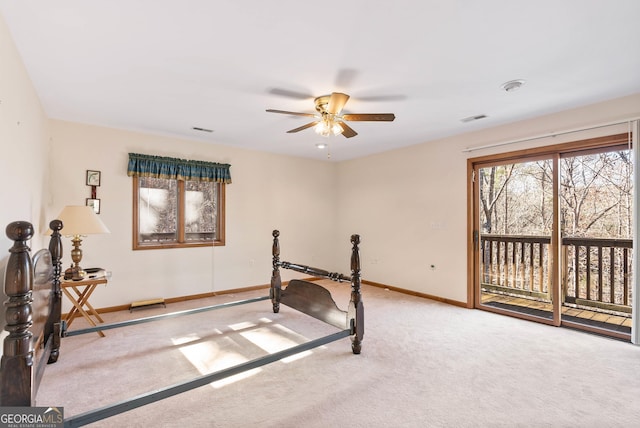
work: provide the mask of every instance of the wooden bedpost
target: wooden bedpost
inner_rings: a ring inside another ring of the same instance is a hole
[[[360,235],[355,234],[351,236],[352,249],[351,262],[351,285],[352,287],[350,305],[350,312],[355,310],[355,325],[353,326],[354,334],[352,338],[352,350],[354,354],[360,354],[361,350],[364,333],[364,310],[361,291],[361,270],[359,252]]]
[[[32,392],[34,351],[30,329],[33,323],[32,314],[32,304],[33,264],[27,242],[34,235],[34,229],[31,223],[23,221],[17,221],[9,224],[6,228],[6,235],[15,242],[9,250],[10,254],[6,267],[5,276],[4,291],[8,299],[5,303],[5,329],[9,334],[4,340],[1,364],[0,406],[31,406],[33,401]]]
[[[272,271],[270,293],[274,313],[279,313],[281,294],[281,278],[279,269],[280,265],[280,259],[279,261],[280,251],[279,241],[278,239],[280,232],[277,230],[273,230],[272,234],[273,238],[272,251]]]
[[[49,365],[58,361],[61,337],[61,317],[62,295],[60,278],[62,269],[62,264],[63,248],[60,231],[63,227],[62,221],[58,220],[54,220],[50,222],[49,227],[53,232],[50,239],[49,248],[51,255],[53,267],[52,292],[52,299],[51,312],[45,327],[45,337],[49,337],[52,333],[53,341],[50,355],[48,361]]]

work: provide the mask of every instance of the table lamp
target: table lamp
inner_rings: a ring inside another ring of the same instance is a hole
[[[82,241],[81,237],[92,234],[101,234],[110,232],[97,215],[92,207],[88,206],[65,206],[57,218],[62,221],[63,225],[62,233],[66,236],[72,236],[73,249],[71,253],[73,264],[69,269],[65,270],[64,279],[81,280],[86,276],[86,272],[80,267],[80,262],[82,258],[82,251],[80,247]]]

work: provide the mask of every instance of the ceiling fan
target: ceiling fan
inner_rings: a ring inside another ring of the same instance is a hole
[[[318,134],[324,136],[329,136],[342,134],[345,138],[351,138],[358,134],[344,121],[393,121],[396,116],[392,113],[354,114],[341,114],[343,108],[350,97],[345,93],[334,92],[330,95],[326,95],[315,98],[315,108],[317,113],[310,113],[294,112],[271,109],[265,110],[268,112],[301,116],[314,117],[316,120],[294,129],[287,131],[287,133],[295,133],[313,127]]]

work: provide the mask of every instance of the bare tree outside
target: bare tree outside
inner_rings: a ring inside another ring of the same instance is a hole
[[[178,198],[178,186],[177,181],[172,179],[139,177],[139,233],[142,241],[176,241],[178,236],[178,217],[181,209]],[[213,240],[216,234],[217,216],[217,206],[216,183],[199,181],[185,181],[184,217],[185,239],[189,241],[200,241]]]
[[[216,231],[216,227],[217,221],[216,217],[217,209],[216,205],[217,199],[215,193],[216,185],[211,182],[207,182],[185,181],[185,231],[187,240],[196,239],[202,239],[208,236],[213,237]]]
[[[562,208],[561,214],[563,235],[572,237],[585,236],[607,238],[631,238],[632,206],[632,166],[629,151],[616,151],[580,156],[562,158],[561,181],[561,188]]]
[[[560,157],[559,212],[564,263],[563,294],[565,301],[578,305],[595,300],[601,309],[621,309],[617,306],[627,306],[632,294],[630,283],[632,250],[631,246],[633,190],[632,172],[633,162],[630,150],[617,150],[562,156]],[[539,297],[548,292],[550,266],[549,247],[554,218],[553,205],[553,162],[549,159],[493,166],[479,169],[479,200],[484,282],[524,293],[531,297],[537,292]]]
[[[177,181],[160,178],[139,177],[139,234],[145,236],[166,236],[165,240],[175,240],[177,237],[177,216],[178,204]]]
[[[481,223],[483,233],[530,235],[547,235],[551,233],[551,227],[553,219],[553,197],[551,177],[551,161],[538,161],[497,166],[480,169],[480,181]]]
[[[563,235],[571,237],[586,236],[608,238],[630,238],[632,221],[632,164],[629,150],[561,158],[561,218]],[[481,228],[483,233],[514,234],[550,234],[553,218],[552,183],[552,166],[550,160],[495,166],[480,169]]]

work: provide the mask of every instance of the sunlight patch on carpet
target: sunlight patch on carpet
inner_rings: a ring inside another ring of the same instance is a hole
[[[206,342],[192,343],[201,339],[195,335],[191,335],[171,340],[176,345],[184,345],[179,348],[181,352],[194,367],[202,374],[208,374],[234,366],[248,361],[248,359],[239,353],[225,349],[225,343],[229,347],[235,346],[235,342],[230,338],[225,338],[217,339],[223,343]],[[261,368],[256,368],[209,384],[215,388],[221,388],[227,385],[247,378],[260,372]]]
[[[242,323],[238,323],[229,325],[230,328],[236,331],[251,328],[256,326],[256,324],[251,322],[240,322]],[[271,320],[266,319],[265,318],[266,322],[271,322]]]
[[[250,358],[242,354],[242,345],[238,341],[229,336],[224,336],[223,332],[217,329],[213,332],[221,335],[214,340],[207,340],[195,334],[191,334],[171,339],[174,345],[178,346],[183,356],[203,375],[215,372],[247,362]],[[262,350],[270,354],[285,350],[307,342],[308,338],[267,318],[260,318],[259,324],[250,322],[241,322],[227,326],[232,330],[238,333],[241,337]],[[256,368],[209,384],[215,388],[220,388],[259,373],[262,369]],[[284,363],[288,363],[303,358],[312,354],[311,349],[280,360]]]
[[[262,327],[240,333],[242,336],[256,345],[265,351],[271,354],[305,343],[308,339],[301,335],[279,324],[273,324],[267,327]],[[288,363],[303,358],[312,354],[312,351],[308,350],[282,359],[282,363]],[[261,319],[262,322],[266,322],[268,319]]]

